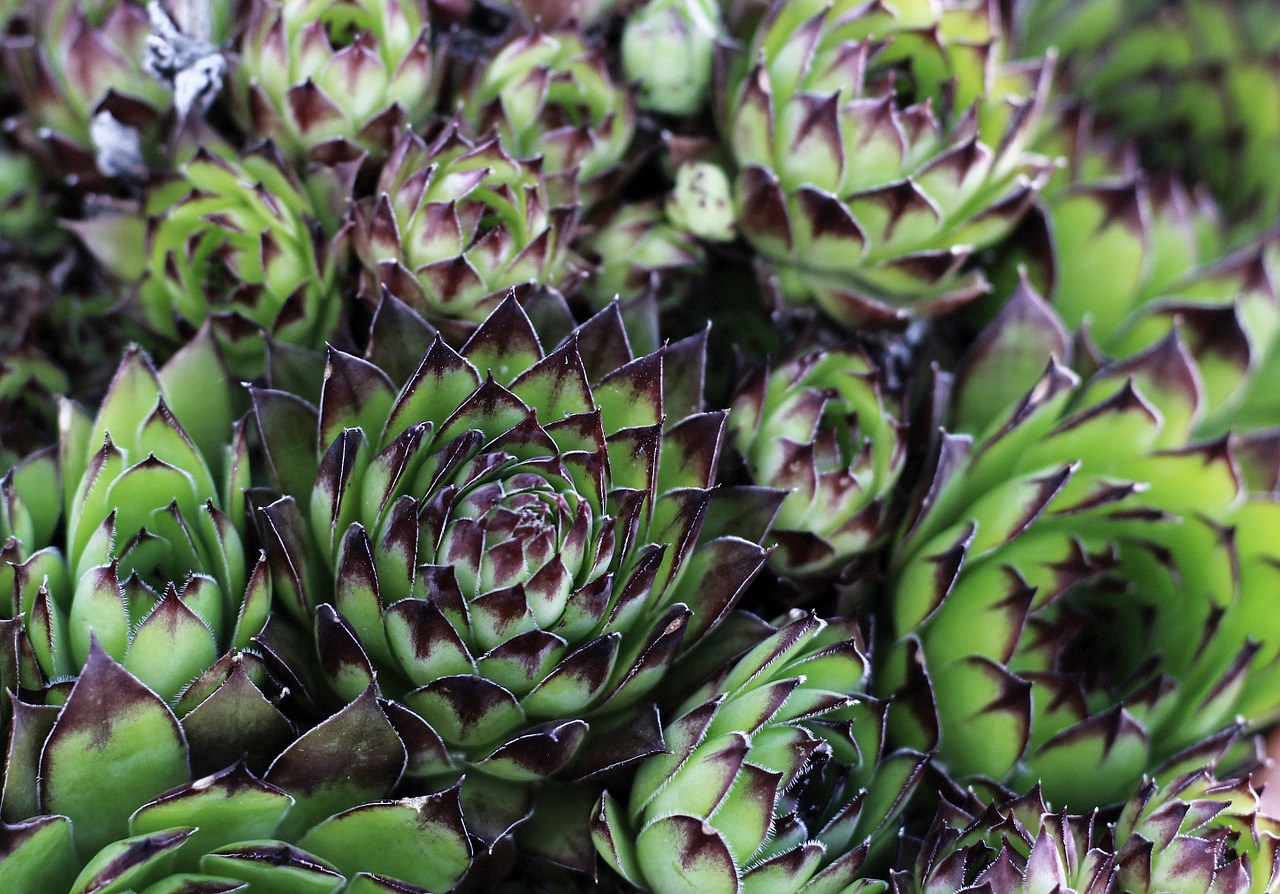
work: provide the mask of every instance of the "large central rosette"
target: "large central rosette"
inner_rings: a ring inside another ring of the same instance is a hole
[[[384,696],[397,698],[433,745],[413,758],[424,779],[455,775],[467,764],[493,779],[524,784],[594,759],[584,741],[597,720],[642,702],[683,648],[715,625],[766,559],[757,543],[778,503],[773,491],[712,488],[724,429],[724,412],[700,413],[704,337],[699,336],[633,359],[616,308],[595,316],[547,354],[522,308],[511,297],[483,324],[458,354],[438,338],[400,389],[378,364],[384,344],[375,338],[371,362],[332,350],[318,412],[282,392],[257,390],[254,397],[264,441],[285,497],[265,509],[269,553],[281,576],[277,592],[299,619],[314,626],[323,673],[338,696],[351,699],[374,683]],[[652,749],[630,732],[608,743],[609,764],[624,762]],[[406,307],[388,298],[380,312],[408,314]]]

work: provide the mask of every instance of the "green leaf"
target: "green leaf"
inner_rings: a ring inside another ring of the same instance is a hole
[[[407,882],[434,891],[451,890],[470,867],[472,850],[455,786],[447,791],[423,797],[363,805],[339,814],[318,824],[300,840],[299,845],[334,865],[349,877],[363,871]]]
[[[690,816],[674,815],[658,819],[641,830],[637,838],[636,851],[647,887],[668,894],[739,894],[740,885],[737,867],[726,843],[716,830],[701,820]]]
[[[25,894],[64,894],[74,879],[77,862],[72,837],[71,821],[63,816],[43,816],[14,825],[0,825],[0,890]]]
[[[167,830],[152,834],[133,837],[111,842],[97,852],[77,877],[70,890],[70,894],[127,894],[151,880],[171,863],[173,854],[196,830],[186,828]],[[77,844],[83,849],[86,843],[77,826]]]
[[[41,803],[45,810],[66,815],[74,822],[78,847],[89,853],[126,834],[129,814],[156,794],[185,782],[189,779],[187,744],[177,720],[166,704],[114,661],[95,643],[45,746],[40,777]]]
[[[156,607],[135,632],[123,666],[155,692],[167,700],[175,700],[183,688],[218,659],[218,649],[212,633],[204,622],[180,600],[171,586]]]
[[[194,871],[202,854],[238,841],[271,837],[293,804],[293,799],[283,792],[260,781],[249,772],[242,762],[213,775],[201,779],[143,805],[130,819],[130,834],[142,835],[179,827],[195,827],[189,843],[179,854],[175,868],[180,871]]]

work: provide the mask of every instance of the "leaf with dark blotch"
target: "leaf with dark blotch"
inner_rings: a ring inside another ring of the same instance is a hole
[[[458,675],[438,679],[407,694],[402,701],[431,725],[448,744],[481,744],[501,739],[525,724],[525,713],[513,695],[495,683],[475,675]]]
[[[668,753],[661,718],[656,704],[647,704],[613,716],[593,719],[588,736],[570,768],[570,777],[576,781],[602,780],[651,757]]]
[[[475,664],[476,671],[507,689],[518,697],[525,695],[552,671],[567,654],[569,646],[563,638],[542,630],[532,630],[508,639],[479,659]]]
[[[3,694],[9,705],[8,738],[4,765],[3,794],[0,798],[0,813],[4,820],[16,822],[40,814],[39,791],[39,766],[44,745],[60,712],[60,707],[26,704],[10,691]]]
[[[690,606],[694,612],[684,637],[691,642],[697,642],[734,608],[742,594],[767,562],[767,551],[754,543],[736,537],[722,537],[699,546],[687,559],[674,585],[669,590],[664,601],[670,604],[681,602]]]
[[[658,492],[663,493],[680,487],[708,488],[714,485],[725,428],[726,411],[719,411],[690,416],[668,429],[664,436],[660,456],[658,483]]]
[[[470,651],[455,627],[445,615],[436,599],[403,599],[385,612],[385,629],[390,652],[396,659],[396,663],[414,685],[425,685],[441,677],[474,673],[475,661]],[[452,581],[452,569],[448,569],[448,579]]]
[[[725,536],[734,536],[756,543],[764,541],[786,496],[786,492],[775,488],[751,486],[728,486],[722,485],[712,490],[712,500],[701,528],[701,539],[705,542]]]
[[[259,841],[239,842],[209,853],[201,861],[201,871],[221,877],[245,880],[255,888],[274,889],[282,877],[297,885],[305,885],[312,890],[326,892],[339,889],[345,880],[336,869],[308,852],[282,841],[268,839]]]
[[[624,429],[608,436],[607,444],[612,487],[616,489],[628,489],[651,495],[656,485],[660,446],[662,438],[661,425],[655,425]]]
[[[180,854],[175,869],[186,872],[196,872],[199,857],[209,851],[235,842],[272,837],[280,822],[292,806],[293,800],[282,791],[259,780],[240,762],[216,773],[162,795],[140,808],[131,819],[130,834],[135,835],[160,833],[166,830],[183,827],[197,828],[190,839],[191,845]]]
[[[664,360],[663,351],[633,360],[606,375],[594,388],[595,401],[601,412],[604,429],[609,437],[625,428],[661,424],[664,420],[663,391],[663,376]]]
[[[376,690],[374,669],[355,630],[332,606],[326,603],[318,608],[315,623],[316,642],[321,668],[334,690],[343,701],[352,701],[371,686]]]
[[[343,429],[329,446],[321,461],[309,506],[313,532],[322,548],[331,555],[336,554],[341,538],[360,510],[360,495],[351,485],[359,483],[368,464],[370,443],[362,429]]]
[[[686,815],[672,815],[658,819],[641,830],[636,839],[636,854],[640,865],[644,867],[644,878],[651,887],[673,894],[684,891],[688,894],[738,894],[740,885],[737,867],[726,842],[713,827],[699,819]]]
[[[785,194],[775,174],[771,171],[756,165],[748,165],[739,175],[735,191],[740,197],[739,204],[742,209],[739,224],[743,231],[765,254],[786,257],[795,249],[795,240]]]
[[[391,381],[381,369],[369,362],[330,347],[327,356],[319,413],[317,451],[322,454],[345,428],[362,428],[371,442],[376,443],[395,400],[396,392]]]
[[[521,702],[529,717],[572,717],[587,709],[602,692],[613,671],[622,635],[614,633],[597,638],[570,655]]]
[[[710,326],[700,332],[670,344],[666,349],[663,369],[664,411],[670,419],[682,419],[702,411],[706,372],[706,353]]]
[[[292,497],[285,497],[260,510],[263,523],[263,538],[270,564],[272,581],[275,587],[277,596],[296,619],[309,623],[312,609],[310,593],[313,586],[310,575],[313,562],[308,561],[311,552],[307,527],[297,504]],[[312,485],[308,483],[308,494]]]
[[[25,894],[66,894],[74,880],[78,866],[72,836],[71,822],[64,816],[41,816],[14,824],[0,823],[0,889]]]
[[[1150,757],[1147,731],[1121,706],[1115,706],[1055,735],[1030,756],[1030,763],[1040,778],[1046,798],[1059,801],[1066,792],[1092,803],[1107,803],[1124,798]],[[1083,779],[1077,771],[1082,764],[1095,769]]]
[[[1024,270],[1019,283],[996,316],[979,335],[964,357],[957,375],[954,419],[959,430],[979,434],[998,418],[1036,383],[1051,356],[1064,363],[1070,360],[1070,345],[1065,328],[1056,314],[1030,284]]]
[[[341,710],[298,739],[272,763],[265,780],[284,790],[298,801],[277,834],[284,838],[294,838],[324,818],[355,805],[385,797],[399,780],[407,762],[406,749],[370,689]]]
[[[817,842],[804,842],[751,867],[743,873],[744,890],[753,892],[802,890],[805,883],[818,870],[826,850]],[[841,886],[833,886],[830,890],[842,890]]]
[[[381,701],[381,706],[406,747],[408,761],[404,776],[405,783],[412,780],[428,784],[442,777],[456,777],[458,771],[442,738],[425,720],[403,705],[394,701]]]
[[[154,692],[167,700],[175,700],[186,685],[218,659],[218,647],[212,632],[201,618],[187,606],[170,585],[159,603],[134,632],[123,666]]]
[[[71,887],[75,892],[128,891],[141,884],[195,833],[193,828],[172,828],[163,831],[116,840],[97,852],[88,862]],[[78,835],[77,843],[82,845]]]
[[[275,481],[284,493],[300,498],[310,494],[318,465],[318,455],[313,441],[307,437],[299,437],[300,433],[316,431],[318,427],[318,414],[314,408],[299,398],[285,392],[251,387],[256,421]]]
[[[625,674],[601,706],[606,711],[622,710],[647,696],[665,675],[679,653],[685,641],[686,628],[692,613],[688,607],[682,604],[676,604],[658,622],[636,654],[636,658],[625,666],[619,666],[615,671],[615,675],[620,671]]]
[[[94,643],[83,669],[45,744],[40,767],[40,802],[43,810],[68,815],[76,825],[78,846],[90,852],[125,834],[129,813],[153,795],[187,780],[189,771],[186,740],[176,718],[162,700],[112,660]],[[100,768],[111,765],[112,773],[105,777]]]
[[[985,774],[999,779],[1009,772],[1026,748],[1032,723],[1031,683],[989,660],[981,657],[969,657],[944,674],[936,674],[932,679],[941,725],[943,746],[953,758],[949,769],[964,774]]]
[[[608,374],[630,362],[633,356],[619,306],[615,301],[581,325],[577,330],[578,350],[590,381],[593,385],[603,380]]]
[[[192,771],[197,775],[213,773],[242,758],[254,772],[263,773],[278,754],[294,740],[296,733],[293,725],[252,680],[241,656],[234,656],[231,670],[224,683],[183,717],[181,722],[192,750]]]
[[[472,850],[456,786],[443,792],[422,797],[359,806],[324,821],[308,832],[298,844],[351,876],[359,872],[368,872],[405,881],[432,891],[446,891],[454,887],[471,866]]]
[[[490,437],[495,437],[520,424],[529,414],[529,408],[504,387],[489,379],[471,394],[449,417],[440,428],[437,443],[446,443],[472,429],[478,430]]]
[[[387,443],[411,425],[429,421],[438,428],[449,414],[480,386],[482,381],[475,368],[438,337],[430,347],[406,385],[402,389],[394,407],[389,416],[382,443]]]
[[[537,361],[515,378],[511,385],[512,392],[531,407],[535,407],[546,422],[554,422],[567,417],[593,412],[595,406],[585,367],[578,351],[576,335],[571,335],[570,339],[546,357]]]
[[[542,346],[532,325],[514,295],[509,295],[493,311],[462,348],[461,354],[472,363],[481,376],[490,375],[499,382],[509,387],[513,381],[543,358]]]
[[[536,782],[544,780],[561,770],[573,760],[587,733],[588,725],[582,719],[548,723],[529,729],[503,743],[480,765],[486,774],[514,782]]]

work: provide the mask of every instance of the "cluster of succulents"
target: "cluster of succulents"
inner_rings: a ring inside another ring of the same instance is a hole
[[[421,894],[606,890],[626,894],[1263,894],[1280,890],[1280,810],[1255,783],[1280,710],[1280,33],[1266,3],[1247,0],[341,0],[2,0],[0,29],[0,890],[34,894]]]

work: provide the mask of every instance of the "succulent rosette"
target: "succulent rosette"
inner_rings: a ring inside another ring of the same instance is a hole
[[[441,71],[440,52],[432,46],[429,12],[425,0],[254,0],[248,12],[231,77],[236,117],[249,132],[272,139],[290,158],[302,159],[320,146],[327,155],[350,150],[332,143],[354,144],[366,151],[384,156],[401,135],[425,124],[436,103]]]
[[[1247,496],[1230,441],[1190,442],[1203,398],[1195,366],[1176,334],[1127,361],[1105,366],[1084,383],[1054,359],[1015,405],[1004,404],[1001,377],[1017,378],[1034,351],[1034,316],[998,318],[957,384],[959,406],[988,390],[995,412],[974,436],[945,436],[920,502],[894,552],[889,589],[897,649],[881,680],[889,692],[900,686],[916,709],[898,714],[901,741],[916,745],[937,743],[940,761],[957,777],[986,776],[1026,786],[1039,779],[1048,797],[1079,807],[1122,799],[1146,773],[1198,747],[1216,755],[1241,727],[1263,725],[1276,716],[1277,650],[1253,634],[1274,593],[1276,502],[1268,495]]]
[[[761,255],[781,294],[793,303],[813,303],[846,326],[902,322],[916,314],[939,313],[977,297],[988,289],[982,274],[965,269],[972,251],[992,244],[1008,232],[1033,201],[1047,163],[1026,151],[1048,86],[1048,65],[1009,66],[1002,62],[999,23],[990,3],[934,2],[867,4],[805,0],[772,4],[739,65],[729,66],[722,115],[729,146],[739,168],[735,185],[739,231]]]
[[[638,85],[638,105],[644,110],[679,116],[692,116],[702,108],[710,94],[716,48],[727,36],[719,5],[711,0],[649,0],[627,18],[621,42],[623,69],[626,77]]]
[[[0,827],[0,886],[27,894],[81,894],[116,891],[143,894],[198,894],[258,890],[295,894],[416,893],[451,890],[470,867],[472,850],[455,788],[426,796],[383,800],[405,765],[405,746],[370,693],[290,744],[257,774],[239,760],[193,779],[192,763],[209,756],[165,703],[94,644],[83,671],[61,707],[35,706],[12,697],[13,731],[9,738]],[[341,764],[340,779],[331,771]]]
[[[634,887],[662,894],[681,892],[835,892],[882,891],[886,886],[861,874],[868,855],[895,838],[894,821],[912,794],[928,758],[912,751],[880,756],[880,707],[874,701],[860,702],[869,666],[856,625],[847,621],[827,623],[815,617],[798,614],[687,698],[664,729],[669,753],[653,756],[640,765],[625,805],[606,792],[597,806],[592,833],[600,855]]]
[[[1201,894],[1212,892],[1262,892],[1274,890],[1276,856],[1280,841],[1280,825],[1263,811],[1258,792],[1245,781],[1218,781],[1207,768],[1182,775],[1161,784],[1146,782],[1124,806],[1117,821],[1104,829],[1093,816],[1051,812],[1038,789],[1023,797],[988,806],[974,799],[964,805],[946,804],[923,841],[907,842],[905,868],[893,874],[895,894],[946,893],[985,888],[995,894],[1015,894],[1056,889],[1098,894],[1121,891],[1142,894],[1161,890]]]
[[[579,273],[568,252],[577,221],[576,206],[553,206],[537,160],[517,160],[497,137],[472,143],[453,123],[429,143],[412,134],[397,143],[379,178],[375,196],[353,208],[352,244],[365,269],[363,293],[367,306],[375,308],[384,289],[452,335],[467,333],[488,316],[514,286],[569,287]]]
[[[853,351],[814,349],[773,369],[766,367],[754,371],[740,387],[728,417],[735,448],[742,454],[752,481],[788,492],[769,535],[779,544],[770,561],[783,574],[802,576],[835,571],[879,545],[887,532],[882,524],[888,499],[895,487],[905,459],[905,447],[898,423],[884,406],[878,374],[866,358]]]
[[[145,321],[164,341],[179,343],[208,320],[232,369],[244,377],[261,374],[264,363],[263,334],[279,342],[316,350],[335,336],[345,309],[337,269],[346,245],[340,229],[341,210],[350,192],[358,159],[332,167],[314,168],[301,178],[268,142],[232,160],[203,151],[179,169],[178,176],[150,191],[141,214],[130,209],[114,210],[74,223],[74,230],[99,260],[121,280],[134,283]]]
[[[1071,166],[1053,177],[1044,190],[1042,204],[1027,221],[1026,239],[1010,248],[1009,264],[1026,264],[1029,277],[1044,293],[1065,325],[1096,356],[1089,362],[1133,356],[1178,327],[1197,364],[1206,396],[1205,428],[1214,434],[1225,430],[1254,379],[1275,376],[1268,364],[1280,325],[1276,291],[1277,250],[1272,238],[1234,246],[1216,207],[1199,191],[1191,191],[1169,175],[1149,175],[1139,168],[1132,146],[1120,142],[1096,124],[1090,112],[1074,106],[1060,115],[1059,126],[1041,138],[1038,147],[1049,155],[1065,155]],[[1104,257],[1110,274],[1101,280],[1092,273]]]
[[[244,649],[265,624],[270,608],[270,574],[264,557],[254,561],[243,546],[244,490],[248,485],[248,446],[242,425],[233,430],[227,377],[205,336],[158,372],[136,348],[127,353],[95,418],[65,399],[59,410],[59,445],[25,459],[4,477],[3,504],[6,567],[0,578],[14,594],[13,612],[23,620],[31,657],[43,680],[58,681],[79,671],[95,643],[162,697],[173,702],[230,649]],[[188,434],[171,405],[193,426]]]
[[[700,412],[703,340],[696,338],[633,358],[616,308],[590,319],[553,351],[545,352],[519,304],[510,297],[456,354],[438,337],[419,363],[403,364],[399,387],[373,362],[331,350],[319,411],[285,393],[259,389],[253,394],[262,438],[285,497],[265,509],[264,526],[281,604],[314,630],[323,673],[339,696],[350,697],[371,685],[398,702],[421,730],[414,772],[425,779],[453,778],[470,766],[464,798],[497,787],[488,809],[521,817],[521,787],[559,773],[573,776],[632,761],[656,747],[642,730],[588,741],[590,730],[655,722],[645,700],[681,650],[715,626],[766,559],[758,540],[777,502],[772,492],[713,488],[725,414]]]
[[[1254,110],[1280,104],[1280,78],[1275,67],[1280,54],[1280,33],[1270,4],[1253,0],[1180,0],[1170,3],[1153,0],[1116,6],[1104,1],[1068,2],[1061,0],[1026,0],[1015,5],[1017,37],[1024,52],[1035,54],[1052,43],[1060,52],[1063,87],[1093,106],[1124,135],[1138,139],[1146,165],[1155,170],[1178,169],[1209,185],[1228,213],[1237,219],[1248,217],[1245,228],[1264,229],[1280,209],[1280,182],[1270,161],[1280,147],[1280,122]]]
[[[635,131],[635,97],[628,87],[613,83],[602,49],[590,47],[577,29],[538,30],[518,34],[476,68],[462,98],[462,114],[479,133],[496,132],[507,150],[520,158],[541,157],[541,173],[551,202],[564,206],[580,201],[588,208],[615,190]]]

